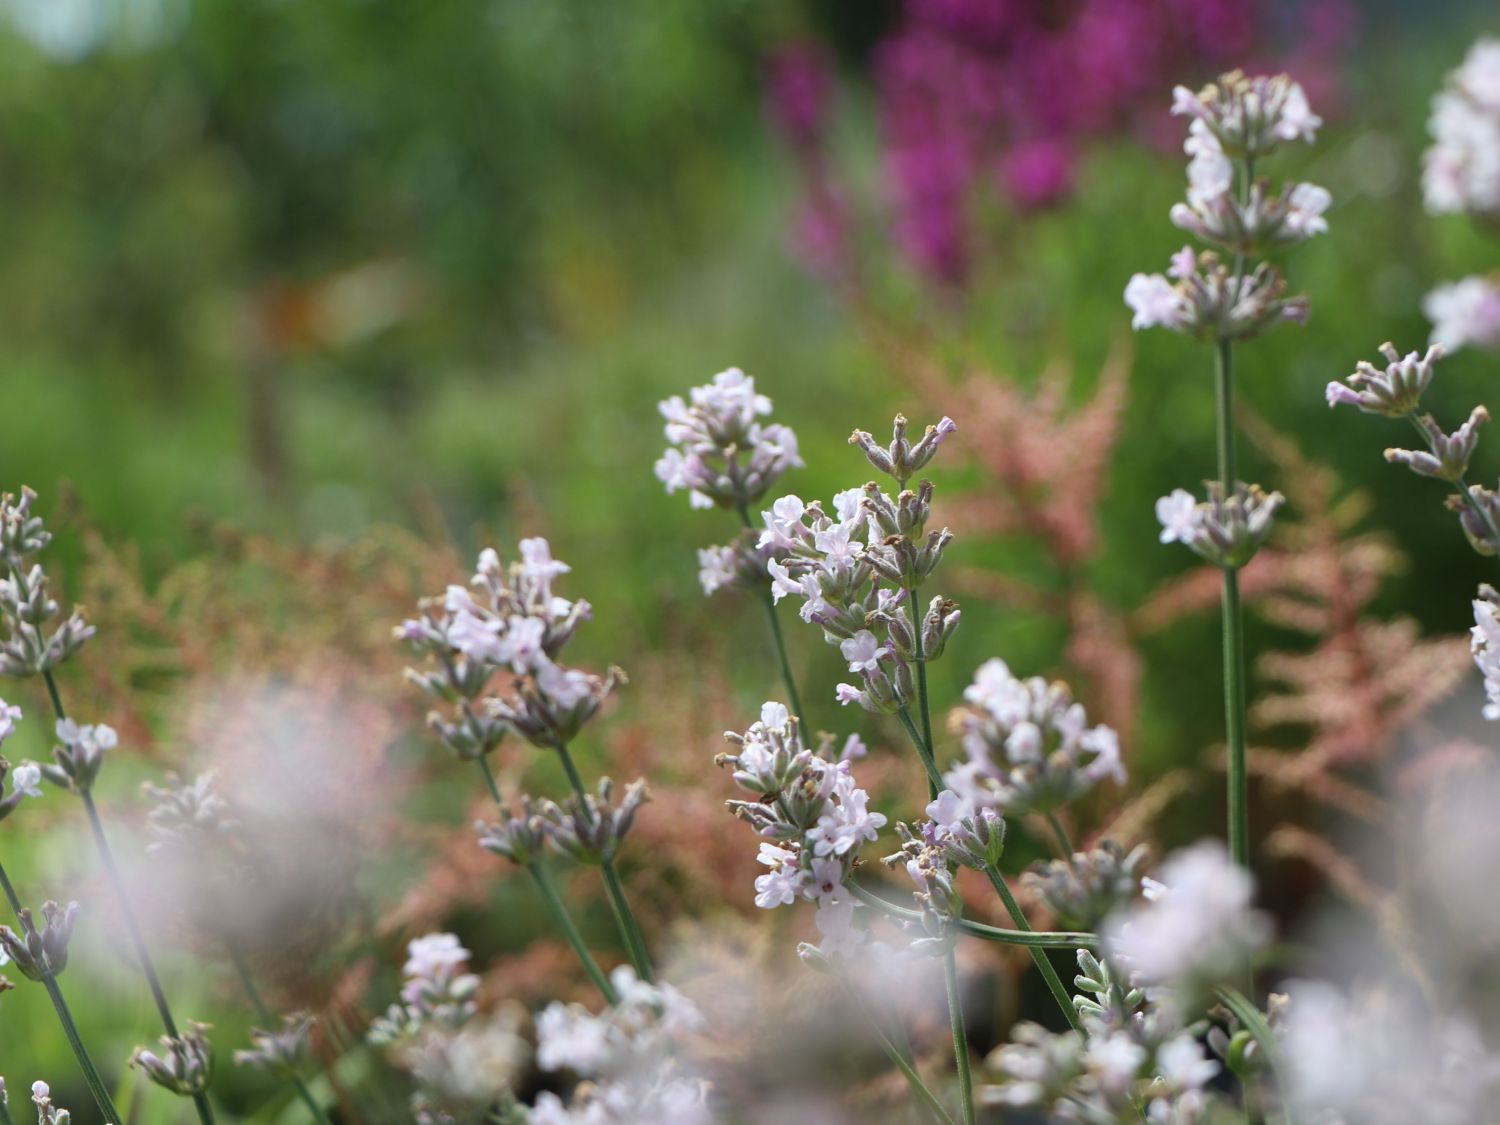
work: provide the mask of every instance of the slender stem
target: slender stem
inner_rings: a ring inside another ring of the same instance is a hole
[[[1484,506],[1480,505],[1470,492],[1465,476],[1461,474],[1453,483],[1457,493],[1474,516],[1484,527],[1488,533],[1492,548],[1500,552],[1500,528],[1489,511]],[[1415,411],[1410,411],[1404,416],[1420,434],[1427,447],[1435,456],[1439,455],[1433,437],[1421,423]]]
[[[1043,948],[1033,946],[1030,951],[1035,964],[1070,1025],[1075,1028],[1081,1028],[1081,1020],[1072,1003],[1070,995]],[[1022,931],[1031,932],[1031,927],[1022,909],[997,869],[992,866],[986,870],[986,874],[1017,928]],[[1097,938],[1093,943],[1097,948]]]
[[[95,844],[126,926],[127,932],[167,1035],[175,1040],[180,1038],[180,1033],[127,892],[91,791],[85,789],[81,794]],[[42,674],[56,718],[60,721],[65,719],[66,715],[52,670],[48,667]],[[205,1091],[191,1095],[197,1114],[203,1125],[214,1125],[214,1113]]]
[[[943,786],[942,778],[931,753],[915,726],[908,709],[902,708],[897,714],[917,750],[929,782],[929,796],[934,799]]]
[[[6,1093],[0,1091],[0,1125],[14,1125],[13,1119],[8,1108],[8,1099]]]
[[[953,920],[956,929],[970,936],[995,943],[1024,946],[1033,948],[1094,949],[1099,948],[1099,938],[1094,933],[1066,931],[1036,931],[1028,929],[1003,929],[959,917]],[[897,906],[865,886],[851,880],[845,884],[855,896],[868,905],[900,921],[918,923],[923,919],[920,912]]]
[[[918,695],[923,738],[926,748],[927,756],[930,760],[936,756],[932,733],[926,663],[922,633],[922,623],[917,601],[917,587],[910,587],[907,592],[908,608],[913,630],[915,660],[917,665],[918,683]],[[935,798],[942,785],[934,783],[937,787],[930,795]]]
[[[230,944],[228,950],[233,965],[239,977],[243,989],[255,1010],[257,1017],[267,1032],[275,1032],[279,1022],[264,1002],[249,967],[237,946]],[[293,1073],[290,1078],[300,1098],[320,1125],[331,1125],[331,1121],[300,1075]]]
[[[550,878],[539,860],[525,865],[553,916],[555,922],[579,958],[585,970],[610,1004],[617,1003],[617,996],[608,979],[589,950]],[[486,758],[482,755],[475,759],[496,806],[503,806],[503,800],[492,770]]]
[[[94,1102],[108,1124],[123,1125],[124,1119],[114,1105],[107,1088],[84,1044],[54,975],[49,967],[44,973],[41,981],[49,996],[65,1036],[74,1054]],[[22,904],[2,865],[0,865],[0,887],[19,923],[28,936],[35,931],[28,915],[24,914]]]
[[[606,1001],[612,1005],[618,1002],[617,993],[589,950],[550,878],[540,862],[534,861],[525,865],[544,900],[547,904],[558,927],[574,950],[586,971],[603,995]]]
[[[801,705],[799,695],[791,669],[782,628],[773,598],[769,591],[762,591],[761,600],[765,609],[789,703],[793,714],[805,721],[806,717]],[[737,508],[741,521],[746,529],[754,529],[747,507],[741,503]]]
[[[945,950],[943,956],[945,982],[962,1109],[965,1125],[975,1125],[975,1112],[968,1046],[964,1023],[954,947],[950,944]]]
[[[1229,848],[1233,860],[1242,867],[1249,867],[1246,726],[1246,674],[1243,635],[1243,614],[1236,567],[1222,567],[1222,632],[1227,754],[1227,813]],[[1219,340],[1216,352],[1216,428],[1219,483],[1223,499],[1232,495],[1237,483],[1233,410],[1232,345],[1228,339]]]
[[[646,982],[655,983],[655,976],[643,936],[627,898],[612,857],[605,857],[601,863],[601,869],[613,912],[628,954],[639,977]],[[578,798],[580,815],[588,824],[593,822],[582,780],[567,745],[559,741],[556,748],[570,784]]]
[[[909,1051],[900,1046],[886,1033],[881,1020],[864,997],[858,985],[846,978],[845,983],[851,996],[864,1015],[886,1054],[904,1076],[914,1097],[922,1104],[941,1125],[955,1125],[951,1117],[924,1081],[911,1060]]]
[[[1074,853],[1074,849],[1068,834],[1058,818],[1054,812],[1048,811],[1045,816],[1053,832],[1060,850],[1061,857],[1066,860],[1070,860]]]

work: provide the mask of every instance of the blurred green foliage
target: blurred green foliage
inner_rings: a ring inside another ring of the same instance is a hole
[[[867,475],[843,440],[853,425],[875,430],[904,402],[899,385],[842,305],[785,251],[796,179],[761,121],[760,56],[783,34],[833,27],[846,57],[839,150],[871,214],[881,198],[860,55],[890,12],[692,0],[398,3],[374,0],[157,3],[143,32],[123,0],[69,3],[108,17],[45,50],[15,30],[0,36],[0,294],[5,414],[0,480],[54,494],[66,480],[107,535],[138,544],[154,572],[191,551],[190,512],[288,536],[344,539],[379,521],[409,522],[413,497],[433,496],[466,548],[478,526],[549,535],[597,610],[578,657],[602,665],[668,643],[706,643],[713,633],[748,637],[740,685],[748,705],[767,690],[755,608],[699,596],[692,548],[729,537],[732,521],[663,495],[650,470],[662,442],[654,403],[734,363],[754,374],[801,437],[808,468],[786,482],[803,496],[827,495]],[[1462,630],[1480,567],[1441,508],[1438,487],[1384,465],[1380,421],[1327,415],[1321,388],[1388,339],[1413,348],[1425,338],[1419,296],[1436,281],[1495,265],[1500,244],[1461,219],[1428,219],[1416,186],[1428,99],[1474,30],[1459,15],[1406,35],[1377,20],[1351,62],[1346,98],[1317,149],[1277,162],[1332,189],[1331,234],[1292,255],[1288,272],[1312,296],[1313,320],[1242,350],[1240,387],[1249,404],[1356,485],[1379,489],[1375,519],[1399,535],[1414,563],[1387,595],[1437,631]],[[961,308],[925,295],[892,257],[876,288],[892,312],[1024,379],[1059,355],[1091,372],[1128,327],[1120,292],[1131,271],[1159,269],[1182,240],[1165,218],[1182,185],[1178,161],[1101,141],[1066,209],[1021,220],[997,215],[985,280]],[[1128,606],[1187,563],[1156,548],[1150,502],[1212,469],[1209,357],[1173,335],[1137,339],[1130,407],[1103,515],[1108,544],[1091,579],[1104,596]],[[1196,758],[1220,721],[1212,620],[1151,640],[1144,739],[1132,752],[1148,771]],[[1056,662],[1063,638],[1056,622],[965,605],[967,623],[938,676],[937,698],[950,698],[980,659],[999,653],[1027,672]],[[87,1121],[65,1049],[34,988],[0,1001],[0,1066],[16,1090],[45,1073]],[[91,1043],[115,1059],[153,1036],[150,1008],[133,982],[101,982],[82,970],[68,979]],[[5,825],[0,845],[18,880],[93,870],[76,832],[24,836]],[[1469,351],[1446,363],[1430,405],[1455,423],[1492,387],[1492,357]],[[974,545],[968,560],[1042,573],[1024,544]],[[838,670],[815,638],[793,631],[799,664],[830,685]],[[184,961],[174,983],[189,1011],[214,988]],[[233,1075],[221,1094],[241,1110],[273,1091]],[[182,1120],[169,1098],[149,1096],[139,1122]],[[106,934],[81,959],[119,960]],[[1500,470],[1492,443],[1479,454],[1481,478]],[[229,1010],[216,1018],[231,1042],[244,1020]],[[1246,474],[1275,483],[1253,453]],[[16,692],[35,715],[39,694]]]

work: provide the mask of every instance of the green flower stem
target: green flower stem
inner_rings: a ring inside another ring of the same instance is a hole
[[[1488,510],[1479,504],[1470,491],[1465,475],[1460,475],[1453,483],[1458,495],[1473,514],[1488,531],[1491,548],[1500,553],[1500,529]],[[1428,449],[1437,457],[1438,451],[1432,437],[1420,422],[1416,411],[1410,411],[1404,416],[1418,432]]]
[[[589,976],[610,1005],[618,1003],[618,994],[592,955],[568,912],[566,907],[542,864],[537,860],[526,865],[526,869],[532,877],[540,894],[548,906],[558,927],[574,950]]]
[[[954,926],[958,931],[979,939],[1004,944],[1027,946],[1035,949],[1050,948],[1076,949],[1080,948],[1099,949],[1099,939],[1095,934],[1087,932],[1053,931],[1035,931],[1028,929],[1003,929],[966,919],[954,919]],[[857,898],[866,904],[898,920],[917,923],[923,919],[921,913],[892,903],[863,885],[851,880],[845,884]]]
[[[965,1125],[975,1125],[975,1112],[969,1054],[957,974],[955,949],[951,944],[945,950],[943,956],[945,982],[954,1050],[956,1060],[962,1110]]]
[[[919,704],[923,739],[926,749],[926,757],[929,761],[936,756],[932,733],[926,663],[922,634],[922,619],[917,603],[917,587],[908,588],[908,608],[913,630],[915,660],[917,667]],[[936,770],[935,763],[929,773],[931,790],[930,795],[934,799],[942,787],[940,775],[935,779]]]
[[[173,1039],[180,1039],[180,1033],[119,870],[92,793],[86,788],[80,795],[89,821],[92,835],[109,883],[124,920],[127,932],[166,1033]],[[51,668],[45,669],[42,674],[56,718],[61,721],[67,718]],[[205,1091],[191,1096],[200,1121],[207,1125],[213,1125],[214,1113]]]
[[[50,998],[65,1036],[74,1054],[94,1102],[107,1123],[111,1125],[122,1125],[125,1119],[114,1106],[107,1088],[84,1044],[54,974],[49,970],[43,974],[42,983]],[[2,865],[0,865],[0,886],[20,925],[28,936],[33,931],[33,926],[22,913],[22,904]]]
[[[899,1045],[886,1031],[883,1020],[878,1016],[863,994],[858,985],[851,980],[843,978],[849,993],[855,1004],[861,1011],[881,1046],[891,1061],[903,1074],[915,1099],[923,1106],[940,1125],[955,1125],[951,1117],[917,1071],[911,1059],[909,1048]],[[897,1035],[902,1036],[898,1025]]]
[[[1243,994],[1231,987],[1224,986],[1217,990],[1218,996],[1260,1047],[1281,1094],[1280,1100],[1283,1125],[1296,1125],[1292,1104],[1286,1095],[1282,1082],[1284,1071],[1284,1061],[1281,1054],[1281,1044],[1258,1007]]]
[[[1070,860],[1074,853],[1074,849],[1068,834],[1054,812],[1048,811],[1045,815],[1059,847],[1061,856],[1064,860]]]
[[[264,1002],[248,965],[237,946],[230,944],[228,948],[231,961],[237,973],[243,989],[264,1029],[268,1032],[275,1032],[279,1022]],[[290,1078],[300,1098],[320,1125],[331,1125],[330,1120],[301,1076],[294,1074]]]
[[[6,1093],[0,1093],[0,1125],[15,1125],[8,1108],[8,1099]]]
[[[790,707],[793,714],[805,722],[806,717],[803,711],[788,657],[784,636],[774,599],[768,590],[761,590],[760,597],[765,609]],[[736,508],[745,529],[755,530],[747,508],[742,503]]]
[[[942,777],[936,766],[935,759],[918,732],[907,708],[902,708],[897,714],[917,750],[929,783],[929,797],[934,799],[943,786]]]
[[[1070,1025],[1074,1028],[1081,1028],[1081,1021],[1066,988],[1043,948],[1033,945],[1031,951],[1033,961]],[[996,867],[992,866],[985,872],[991,883],[1017,928],[1025,932],[1033,932],[1026,916]],[[1090,935],[1091,943],[1076,943],[1081,947],[1098,948],[1098,939]]]
[[[1227,787],[1227,813],[1229,848],[1233,861],[1243,867],[1249,867],[1249,844],[1246,735],[1246,672],[1243,635],[1243,612],[1236,567],[1222,567],[1223,584],[1221,597],[1226,735],[1228,750]],[[1216,352],[1216,438],[1219,483],[1224,497],[1231,496],[1237,482],[1233,406],[1232,343],[1227,339],[1219,340]]]
[[[627,898],[612,857],[604,857],[601,866],[605,885],[616,920],[629,957],[640,979],[655,984],[655,976],[643,936]],[[571,786],[579,800],[580,815],[587,821],[591,821],[585,788],[567,745],[560,742],[555,746]]]
[[[592,955],[571,917],[570,913],[540,861],[535,860],[524,865],[553,916],[555,922],[580,960],[586,972],[610,1004],[617,1003],[617,996],[608,979]],[[495,777],[486,757],[482,755],[475,759],[488,789],[497,807],[503,807],[504,803]]]

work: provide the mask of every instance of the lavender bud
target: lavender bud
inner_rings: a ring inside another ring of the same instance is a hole
[[[68,963],[68,945],[71,938],[79,905],[73,901],[65,908],[50,900],[43,905],[44,927],[39,931],[35,928],[32,912],[24,908],[18,912],[23,934],[18,934],[6,926],[0,926],[0,946],[26,977],[38,982],[61,974]]]
[[[38,1081],[32,1084],[32,1101],[36,1108],[39,1125],[71,1125],[71,1115],[68,1110],[55,1106],[50,1098],[50,1088],[46,1082]]]
[[[1495,556],[1500,547],[1492,528],[1500,525],[1500,493],[1476,484],[1469,486],[1468,493],[1472,507],[1459,495],[1449,496],[1446,502],[1448,507],[1457,513],[1461,526],[1473,549],[1482,555]],[[1478,513],[1474,512],[1473,507],[1478,507]]]
[[[179,1095],[190,1097],[200,1094],[205,1090],[212,1072],[213,1059],[211,1046],[206,1036],[208,1025],[190,1022],[186,1033],[178,1037],[164,1036],[158,1041],[165,1052],[161,1055],[139,1046],[131,1056],[130,1065],[139,1068],[155,1083]]]
[[[1381,345],[1380,350],[1388,363],[1383,372],[1365,360],[1358,363],[1356,372],[1347,377],[1345,383],[1329,382],[1325,396],[1330,407],[1345,404],[1356,406],[1363,412],[1400,419],[1416,412],[1422,395],[1432,381],[1436,362],[1444,356],[1443,346],[1433,344],[1423,356],[1414,351],[1402,357],[1390,342]]]
[[[1237,484],[1234,493],[1225,500],[1219,482],[1208,482],[1208,501],[1196,504],[1191,494],[1180,489],[1157,501],[1156,514],[1163,527],[1159,537],[1162,543],[1181,542],[1205,560],[1222,567],[1238,569],[1247,564],[1268,537],[1274,516],[1285,501],[1280,492],[1266,493],[1256,485]]]
[[[26,555],[38,553],[49,544],[52,537],[45,529],[42,519],[31,514],[31,508],[38,495],[31,489],[23,486],[18,497],[10,493],[0,494],[0,554],[12,569],[18,568]]]
[[[575,795],[562,806],[550,801],[541,802],[540,811],[549,842],[561,853],[579,862],[590,864],[601,864],[613,858],[632,824],[639,807],[650,799],[645,780],[638,780],[628,785],[618,807],[611,807],[613,784],[609,778],[602,778],[599,784],[597,796],[590,794],[581,799]]]
[[[932,599],[922,625],[922,643],[924,656],[928,661],[935,660],[941,656],[948,641],[960,623],[961,613],[956,602],[939,596]]]
[[[1454,482],[1460,481],[1466,473],[1477,443],[1477,428],[1490,419],[1486,408],[1481,405],[1474,408],[1468,420],[1451,435],[1445,433],[1430,415],[1424,415],[1417,421],[1427,438],[1431,452],[1400,449],[1387,449],[1384,454],[1386,461],[1406,465],[1418,474]]]
[[[261,1069],[288,1081],[296,1078],[305,1065],[308,1057],[311,1030],[315,1022],[314,1017],[306,1013],[298,1013],[282,1017],[281,1027],[275,1032],[252,1028],[249,1035],[253,1047],[234,1051],[234,1063]]]
[[[715,765],[734,767],[733,780],[744,789],[763,796],[778,794],[801,775],[811,762],[813,753],[801,743],[799,721],[780,703],[768,702],[762,706],[761,718],[742,735],[726,731],[724,738],[739,747],[738,754],[722,754],[716,757]]]
[[[14,812],[24,798],[43,796],[39,784],[42,778],[42,769],[34,763],[26,762],[12,769],[6,758],[0,757],[0,821]],[[4,710],[4,703],[0,700],[0,710]],[[9,774],[9,783],[7,787],[7,774]]]
[[[543,819],[534,807],[531,797],[523,794],[520,798],[521,811],[519,816],[504,807],[499,810],[500,820],[498,824],[490,825],[482,821],[475,824],[481,847],[510,860],[519,866],[526,866],[539,858],[548,836]]]
[[[1311,142],[1322,122],[1311,110],[1302,87],[1287,74],[1251,77],[1235,69],[1195,93],[1182,86],[1175,87],[1172,113],[1192,118],[1195,129],[1210,134],[1224,155],[1257,158],[1271,153],[1283,141],[1300,139]]]
[[[859,446],[872,466],[879,472],[892,477],[903,485],[925,466],[936,453],[942,441],[957,428],[951,418],[944,417],[936,425],[928,426],[919,442],[914,447],[907,439],[907,419],[898,413],[893,424],[893,439],[888,449],[881,449],[867,431],[855,430],[849,439],[850,443]]]

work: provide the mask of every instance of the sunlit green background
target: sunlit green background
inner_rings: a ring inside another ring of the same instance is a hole
[[[820,35],[839,62],[837,153],[848,182],[879,199],[866,49],[895,16],[894,5],[686,0],[507,2],[8,0],[0,20],[0,484],[40,489],[45,511],[65,481],[104,535],[137,546],[151,574],[194,552],[199,516],[292,539],[349,540],[378,523],[413,524],[416,503],[434,501],[466,554],[476,526],[548,534],[597,610],[579,658],[626,664],[670,639],[745,636],[735,680],[749,708],[769,686],[754,606],[700,597],[692,549],[730,535],[729,521],[663,495],[650,470],[662,442],[654,403],[733,364],[750,371],[799,433],[808,466],[788,487],[824,496],[867,475],[843,440],[853,425],[876,430],[909,399],[844,304],[787,252],[797,177],[764,119],[762,57],[787,36]],[[1437,487],[1385,466],[1379,450],[1401,437],[1377,421],[1327,413],[1321,389],[1388,338],[1409,349],[1426,340],[1418,301],[1432,283],[1495,265],[1500,243],[1464,219],[1425,216],[1417,180],[1429,98],[1488,14],[1477,5],[1369,5],[1360,42],[1349,52],[1345,96],[1315,149],[1288,154],[1279,168],[1332,189],[1331,233],[1288,259],[1293,282],[1311,293],[1312,319],[1243,350],[1240,385],[1249,403],[1350,483],[1379,489],[1373,522],[1397,533],[1413,558],[1380,605],[1414,609],[1431,632],[1460,632],[1481,568],[1441,509]],[[961,303],[933,300],[888,253],[878,289],[899,315],[1025,379],[1059,356],[1092,373],[1129,328],[1120,293],[1132,271],[1160,269],[1182,239],[1165,218],[1182,185],[1180,162],[1105,138],[1090,150],[1073,203],[1003,226],[985,252],[984,282]],[[1211,472],[1211,381],[1205,352],[1167,333],[1137,339],[1129,411],[1103,514],[1109,544],[1090,578],[1106,598],[1130,606],[1186,560],[1154,546],[1153,498]],[[1212,619],[1152,639],[1141,745],[1131,749],[1146,773],[1198,758],[1220,721]],[[16,1092],[45,1075],[86,1121],[85,1095],[34,986],[0,999],[0,1069]],[[967,624],[939,676],[945,698],[990,654],[1030,671],[1056,662],[1064,637],[1055,622],[966,604]],[[130,982],[105,984],[83,957],[66,979],[97,1053],[118,1060],[155,1033],[145,995]],[[19,879],[92,865],[77,831],[37,838],[20,818],[0,827],[0,854]],[[1454,423],[1493,387],[1494,356],[1469,351],[1446,363],[1429,405]],[[234,1073],[225,1060],[220,1094],[227,1109],[273,1121],[286,1103],[274,1087]],[[203,1010],[216,986],[189,958],[171,959],[179,1007]],[[962,561],[1041,574],[1025,544],[988,544]],[[799,635],[801,665],[826,686],[839,670],[821,644]],[[153,1091],[135,1121],[183,1120],[182,1104]],[[39,716],[44,699],[30,683],[4,691]],[[1500,471],[1493,444],[1476,461],[1480,480]],[[226,1009],[214,1021],[233,1039],[246,1019]],[[134,792],[123,764],[109,791]],[[59,566],[79,557],[65,540],[54,551]],[[115,946],[118,936],[94,934],[89,951]]]

